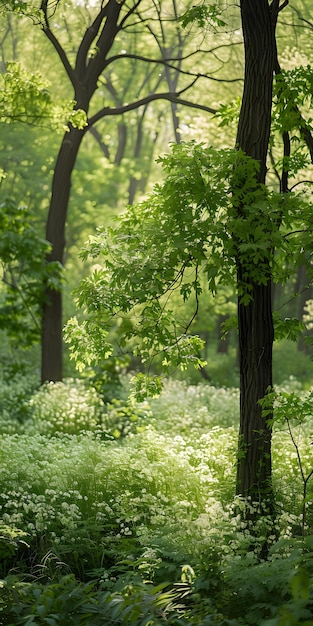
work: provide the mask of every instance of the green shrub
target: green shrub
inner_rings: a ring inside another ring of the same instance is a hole
[[[227,389],[223,387],[219,388],[207,384],[189,385],[183,382],[169,379],[165,384],[161,396],[149,401],[153,418],[153,427],[157,430],[170,433],[174,436],[180,434],[188,437],[192,434],[206,433],[213,427],[233,427],[239,425],[239,389]]]
[[[125,402],[111,403],[106,414],[99,413],[102,428],[71,433],[41,434],[34,428],[21,434],[4,434],[0,440],[0,505],[3,525],[23,530],[30,548],[23,551],[17,537],[3,558],[3,571],[20,572],[24,579],[6,579],[0,592],[0,624],[45,624],[93,626],[107,624],[219,626],[283,626],[309,623],[308,612],[312,610],[310,588],[313,578],[313,552],[310,537],[295,539],[294,535],[302,531],[303,480],[295,447],[285,426],[275,422],[273,451],[274,479],[278,508],[275,523],[265,514],[252,529],[239,513],[240,506],[248,506],[241,498],[234,498],[238,410],[238,391],[205,386],[193,387],[184,383],[168,382],[160,398],[151,400],[150,407]],[[295,435],[304,475],[308,477],[312,467],[310,409],[310,395],[300,392],[299,399],[292,393],[288,407],[306,408],[307,420],[302,420]],[[312,532],[312,484],[307,482],[307,515],[304,532]],[[35,396],[48,412],[49,393],[43,389]],[[67,382],[59,391],[61,410],[69,396]],[[104,429],[112,431],[117,426],[120,437],[108,441],[103,438]],[[270,546],[267,561],[261,559],[265,536]],[[77,388],[85,395],[86,387],[71,383],[75,388],[75,407],[79,407]],[[3,532],[5,551],[9,540]],[[175,594],[171,599],[163,597],[169,592]],[[88,407],[94,407],[92,394]]]
[[[100,421],[103,410],[103,403],[95,390],[91,387],[87,387],[83,380],[68,379],[63,382],[49,382],[43,385],[36,394],[34,394],[29,403],[32,411],[33,425],[35,431],[44,434],[66,433],[71,434],[75,434],[82,431],[95,430]]]
[[[7,433],[22,432],[24,424],[29,418],[31,414],[31,409],[29,405],[29,400],[38,384],[35,376],[18,373],[13,376],[0,380],[0,433]]]
[[[29,547],[26,541],[27,537],[27,533],[24,532],[17,528],[9,526],[1,522],[0,523],[0,572],[1,576],[5,576],[7,572],[8,568],[14,557],[20,546],[21,547]]]
[[[129,401],[125,401],[117,399],[113,399],[110,403],[106,405],[106,410],[102,419],[102,424],[103,430],[111,435],[116,439],[123,438],[131,433],[135,434],[140,432],[146,427],[148,420],[152,414],[149,405],[146,403],[137,404],[134,400]]]
[[[79,582],[71,575],[67,575],[58,582],[44,585],[39,583],[21,584],[15,580],[9,579],[5,581],[7,596],[6,614],[8,619],[14,617],[14,625],[59,626],[104,626],[105,624],[116,625],[150,626],[178,624],[185,625],[185,620],[178,619],[183,617],[184,605],[180,601],[190,592],[189,585],[183,584],[172,590],[167,583],[155,586],[150,583],[143,583],[141,579],[137,577],[129,584],[117,586],[117,590],[110,592],[93,582],[83,584]]]

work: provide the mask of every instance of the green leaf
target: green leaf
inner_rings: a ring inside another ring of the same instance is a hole
[[[295,601],[302,600],[308,600],[310,593],[311,585],[309,577],[306,571],[300,568],[293,577],[291,581],[291,588],[293,597]]]

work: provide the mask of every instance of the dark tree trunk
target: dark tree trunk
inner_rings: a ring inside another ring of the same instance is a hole
[[[116,0],[109,0],[105,3],[101,3],[100,9],[93,22],[86,30],[76,54],[75,67],[71,66],[64,50],[51,29],[47,3],[42,2],[41,9],[43,16],[43,31],[56,50],[74,88],[74,98],[77,109],[81,109],[88,114],[89,106],[93,95],[96,91],[99,77],[106,67],[107,63],[107,58],[119,29],[118,20],[122,5]],[[52,250],[47,261],[63,263],[65,244],[65,229],[71,184],[72,173],[81,143],[87,127],[83,131],[71,126],[63,138],[55,167],[46,231],[46,238],[52,245]],[[63,346],[62,337],[62,295],[60,291],[52,290],[46,284],[45,297],[42,316],[42,354],[41,381],[57,381],[62,379]],[[97,55],[90,55],[90,50],[96,43]]]
[[[272,358],[273,328],[270,284],[266,285],[253,284],[253,301],[246,305],[239,304],[238,308],[239,328],[240,387],[240,419],[239,452],[237,479],[237,492],[245,496],[251,496],[253,501],[263,501],[271,498],[271,429],[264,420],[258,400],[265,396],[268,388],[272,386]]]
[[[58,262],[63,264],[65,241],[65,227],[71,184],[71,177],[84,132],[70,127],[70,131],[66,133],[63,139],[55,167],[52,186],[52,193],[46,229],[46,238],[52,245],[52,250],[47,262]],[[45,296],[46,300],[43,310],[42,329],[42,358],[41,379],[42,383],[49,381],[57,381],[62,380],[63,366],[62,315],[62,295],[60,291],[47,288]]]
[[[240,383],[241,392],[240,403],[240,423],[237,480],[237,493],[256,501],[271,499],[272,494],[271,473],[271,429],[264,420],[258,402],[272,385],[272,356],[273,330],[270,269],[268,265],[268,278],[266,284],[259,285],[253,276],[249,281],[252,299],[248,305],[244,305],[239,297],[238,304]],[[245,82],[237,136],[237,147],[260,163],[260,170],[256,182],[256,186],[265,182],[267,155],[271,123],[273,73],[276,57],[275,29],[279,5],[275,0],[270,7],[267,0],[241,0],[241,12],[245,51]],[[241,255],[237,260],[238,282],[250,272]],[[250,208],[238,207],[238,214],[243,215]],[[269,259],[272,253],[268,250]]]

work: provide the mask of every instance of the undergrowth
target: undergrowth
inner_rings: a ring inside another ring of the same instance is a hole
[[[160,398],[139,405],[127,400],[112,401],[105,405],[99,396],[84,383],[74,380],[45,387],[24,398],[26,410],[23,420],[14,413],[8,429],[8,403],[0,419],[0,460],[1,464],[0,487],[1,520],[0,531],[0,566],[2,578],[0,600],[0,624],[75,625],[134,624],[138,626],[201,624],[283,626],[302,624],[312,625],[313,540],[311,507],[313,488],[308,479],[305,494],[306,517],[303,521],[303,479],[299,466],[299,453],[305,475],[310,473],[312,432],[309,418],[290,423],[297,445],[296,450],[286,423],[275,424],[273,447],[274,482],[277,499],[277,515],[274,523],[265,513],[253,533],[242,513],[245,504],[234,495],[238,418],[238,391],[206,385],[193,386],[177,381],[169,381]],[[302,403],[309,402],[293,380],[285,385],[283,393],[297,392]],[[269,551],[266,560],[261,556],[265,535],[268,541]]]

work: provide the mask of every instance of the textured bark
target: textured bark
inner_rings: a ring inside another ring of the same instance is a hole
[[[237,476],[237,493],[259,501],[271,496],[271,430],[262,418],[261,409],[258,402],[272,385],[272,357],[273,329],[270,270],[268,265],[268,279],[266,285],[259,285],[252,275],[250,281],[252,300],[249,305],[243,305],[239,298],[238,305],[240,375],[241,396],[240,401],[240,421],[238,467]],[[245,51],[245,82],[237,136],[237,146],[260,163],[260,168],[255,185],[265,183],[266,165],[271,123],[273,73],[277,55],[276,51],[275,30],[278,8],[278,3],[274,2],[269,7],[268,0],[241,0],[241,12]],[[238,281],[250,271],[241,257],[237,261]],[[238,213],[248,211],[248,207],[238,207]]]
[[[239,304],[238,308],[239,330],[240,376],[240,419],[239,452],[237,479],[237,492],[245,496],[250,496],[255,501],[260,501],[271,498],[271,429],[263,419],[260,406],[257,401],[265,396],[268,388],[272,386],[272,353],[273,335],[272,308],[270,282],[266,285],[253,284],[253,301],[247,306]]]
[[[63,263],[65,244],[65,227],[71,184],[71,177],[83,135],[83,131],[72,128],[64,136],[58,156],[53,177],[52,192],[46,228],[46,238],[52,245],[52,250],[47,262],[56,262]],[[42,383],[49,381],[57,381],[62,380],[63,366],[62,315],[62,292],[47,288],[45,296],[45,304],[43,309],[42,326],[42,345],[41,378]]]

